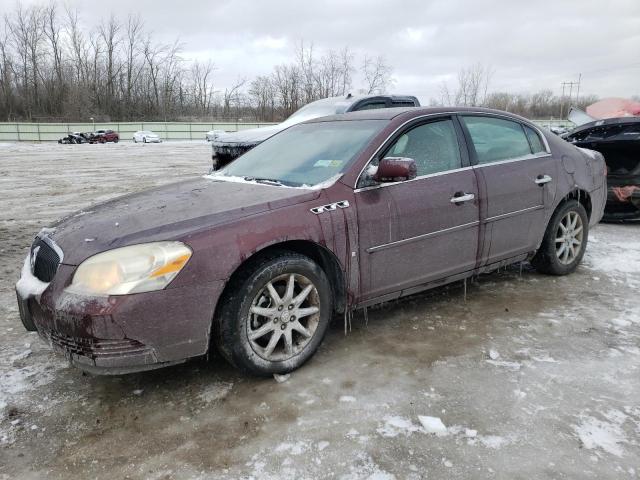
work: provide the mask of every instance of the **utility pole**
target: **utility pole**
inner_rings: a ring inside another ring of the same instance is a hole
[[[569,86],[569,107],[571,103],[573,87],[576,86],[579,96],[579,89],[581,77],[581,73],[577,82],[561,82],[562,90],[560,119],[563,120],[564,118],[564,110],[565,88]]]

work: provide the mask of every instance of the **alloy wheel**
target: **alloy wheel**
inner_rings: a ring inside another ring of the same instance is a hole
[[[253,299],[247,319],[247,334],[251,347],[258,356],[268,361],[282,361],[287,360],[302,352],[312,339],[320,321],[320,298],[316,286],[306,277],[300,274],[288,273],[274,278],[264,285]]]
[[[571,210],[566,213],[558,225],[555,241],[557,259],[563,264],[567,265],[571,264],[580,253],[582,247],[584,231],[582,219],[578,212]]]

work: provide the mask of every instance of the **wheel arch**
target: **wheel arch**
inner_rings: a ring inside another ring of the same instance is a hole
[[[231,289],[236,288],[237,280],[247,269],[251,269],[262,258],[278,251],[287,251],[297,253],[308,257],[320,266],[327,276],[331,287],[334,301],[333,308],[334,312],[342,313],[346,310],[347,289],[343,266],[334,253],[325,247],[311,240],[289,240],[271,244],[259,249],[240,263],[227,280],[216,304],[211,324],[209,345],[211,349],[213,336],[217,334],[216,329],[216,319],[222,304],[230,293]]]
[[[559,203],[554,211],[558,209],[561,205],[565,203],[569,200],[575,200],[582,204],[586,211],[588,219],[591,220],[593,210],[593,206],[591,198],[589,192],[579,187],[576,187],[566,195]]]
[[[587,217],[590,223],[593,210],[593,206],[589,192],[586,190],[576,186],[566,194],[558,201],[553,210],[548,216],[546,220],[545,231],[548,225],[551,221],[555,212],[563,206],[568,200],[575,200],[582,204],[587,213]],[[536,249],[533,253],[534,254],[540,247],[544,238],[544,234],[539,240]]]

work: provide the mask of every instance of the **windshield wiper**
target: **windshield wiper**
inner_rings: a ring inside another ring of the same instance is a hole
[[[244,180],[249,181],[256,181],[254,182],[265,184],[277,186],[283,186],[282,182],[279,181],[274,179],[256,177],[246,176],[245,175]]]

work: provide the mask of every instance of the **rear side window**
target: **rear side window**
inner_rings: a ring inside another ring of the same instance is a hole
[[[416,105],[413,101],[403,100],[396,100],[392,101],[392,107],[412,107]]]
[[[532,153],[536,154],[546,152],[546,149],[539,134],[533,129],[527,125],[523,125],[523,126],[531,147]]]
[[[378,101],[376,102],[369,102],[357,107],[354,111],[359,111],[364,110],[375,109],[386,108],[386,105],[387,106],[385,101]]]
[[[532,153],[527,137],[520,123],[507,120],[490,117],[462,116],[462,119],[469,131],[477,155],[478,163],[483,164],[520,157],[528,155]]]
[[[406,157],[414,159],[416,163],[418,176],[426,175],[456,169],[461,167],[461,157],[455,129],[451,120],[436,121],[418,126],[400,136],[386,154],[387,157]]]

